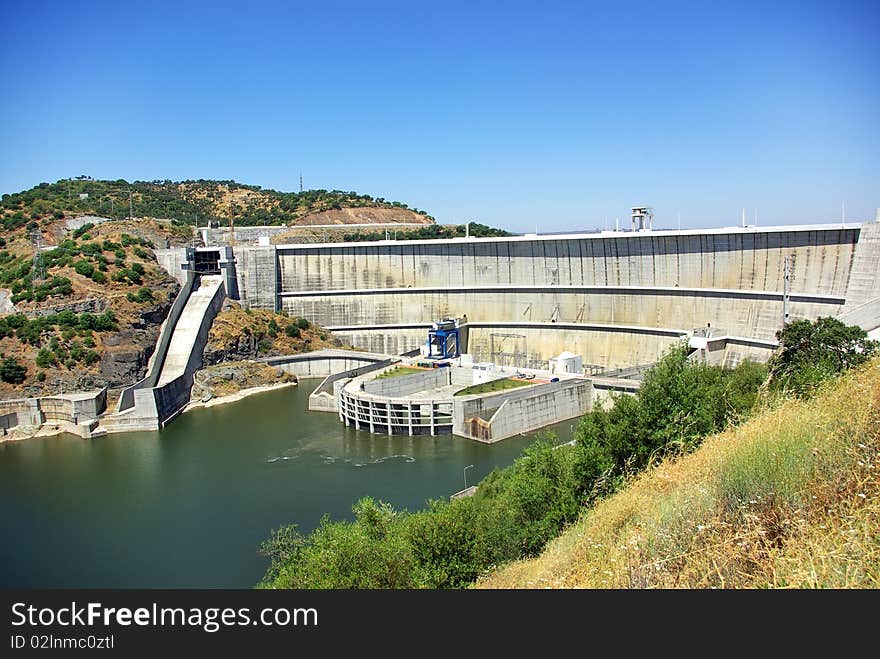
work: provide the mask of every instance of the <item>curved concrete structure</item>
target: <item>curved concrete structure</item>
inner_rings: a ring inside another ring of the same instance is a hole
[[[775,335],[782,325],[787,262],[792,275],[788,282],[790,319],[840,315],[845,309],[868,331],[880,326],[876,299],[880,298],[880,223],[764,227],[735,227],[703,230],[612,232],[439,240],[234,247],[235,283],[244,306],[282,310],[329,327],[345,342],[366,350],[396,355],[416,348],[425,340],[425,329],[440,317],[467,316],[470,329],[468,351],[478,360],[525,367],[534,366],[567,349],[579,355],[591,367],[611,369],[653,362],[668,345],[697,328],[711,328],[711,335],[728,337],[714,355],[731,365],[746,357],[766,359],[775,346]]]

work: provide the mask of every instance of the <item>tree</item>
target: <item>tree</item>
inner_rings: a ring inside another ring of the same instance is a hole
[[[769,361],[771,389],[790,391],[803,395],[809,394],[819,383],[844,371],[867,361],[877,350],[880,343],[867,338],[867,334],[861,327],[843,324],[840,320],[830,317],[822,317],[813,322],[805,319],[793,321],[775,335],[780,343],[780,349]]]
[[[0,380],[13,384],[21,384],[26,378],[27,370],[25,366],[21,365],[14,357],[6,357],[0,365]]]

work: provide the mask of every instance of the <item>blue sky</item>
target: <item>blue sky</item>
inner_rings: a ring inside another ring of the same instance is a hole
[[[518,231],[591,229],[626,219],[631,205],[654,205],[659,226],[704,227],[738,224],[743,206],[764,225],[838,221],[845,201],[848,220],[873,218],[880,196],[880,2],[441,2],[54,2],[5,0],[1,5],[0,77],[4,91],[0,108],[0,193],[14,192],[44,182],[86,173],[96,178],[155,179],[222,178],[284,190],[298,190],[300,172],[307,188],[344,189],[399,200],[432,213],[441,222],[477,221]]]

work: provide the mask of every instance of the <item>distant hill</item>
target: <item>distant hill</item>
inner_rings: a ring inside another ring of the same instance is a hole
[[[369,219],[356,219],[367,210],[372,210],[377,217],[373,222],[434,223],[434,218],[423,211],[403,203],[346,191],[308,190],[301,192],[283,192],[235,182],[199,179],[178,182],[166,180],[128,182],[122,179],[111,181],[80,177],[40,184],[24,192],[3,195],[0,201],[0,219],[8,230],[25,224],[29,221],[49,217],[58,218],[94,215],[115,219],[136,218],[173,219],[182,224],[194,225],[214,221],[225,225],[231,218],[238,226],[318,224],[325,215],[331,223],[370,223]]]

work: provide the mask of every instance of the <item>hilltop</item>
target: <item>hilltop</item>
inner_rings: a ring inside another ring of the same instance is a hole
[[[53,183],[42,183],[24,192],[3,195],[0,201],[0,220],[9,229],[24,225],[29,221],[49,217],[56,219],[86,215],[94,215],[113,219],[140,218],[173,219],[176,223],[188,225],[215,223],[225,225],[232,219],[238,226],[393,222],[432,224],[435,219],[423,211],[403,203],[369,195],[337,190],[308,190],[300,192],[282,192],[227,180],[148,181],[96,180],[82,176]]]

